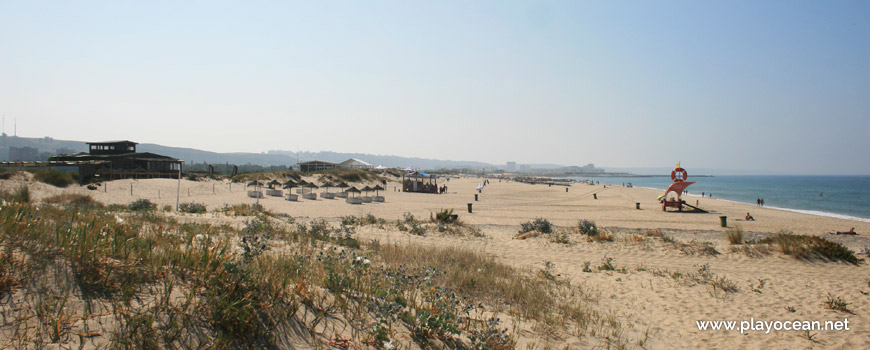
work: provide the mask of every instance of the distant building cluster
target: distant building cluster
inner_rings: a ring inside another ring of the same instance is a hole
[[[510,172],[515,171],[516,171],[517,167],[517,166],[516,162],[507,162],[506,165],[506,171]]]
[[[8,157],[9,161],[35,161],[39,160],[39,152],[37,148],[29,147],[9,147],[9,155]]]
[[[370,169],[374,167],[367,162],[354,158],[352,158],[340,163],[336,163],[318,160],[308,161],[299,163],[299,167],[302,172],[310,172],[340,168],[345,169]]]

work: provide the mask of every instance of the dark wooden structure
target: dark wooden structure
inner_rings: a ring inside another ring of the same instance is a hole
[[[82,179],[96,177],[107,180],[129,178],[178,178],[182,168],[183,161],[170,157],[147,152],[137,153],[136,148],[137,143],[130,141],[109,141],[107,142],[89,142],[89,153],[83,153],[53,156],[49,159],[52,161],[76,163],[79,168],[79,174]]]
[[[334,169],[338,167],[338,164],[330,162],[317,160],[309,161],[299,163],[300,170],[303,172],[312,172],[316,171]]]
[[[438,193],[437,178],[436,176],[420,171],[406,173],[402,175],[403,192],[433,193]]]

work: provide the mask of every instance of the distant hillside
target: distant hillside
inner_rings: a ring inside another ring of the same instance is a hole
[[[382,165],[385,167],[395,167],[404,168],[409,166],[416,169],[462,168],[486,168],[491,169],[496,167],[494,165],[481,162],[469,161],[459,161],[428,159],[385,155],[376,155],[356,153],[327,152],[299,152],[299,157],[301,161],[314,160],[321,160],[333,162],[341,162],[351,158],[356,158],[367,162],[375,166]],[[287,151],[269,151],[270,154],[289,154],[295,157],[295,153]]]
[[[223,164],[271,166],[291,166],[297,163],[297,159],[301,161],[320,160],[332,162],[341,162],[351,158],[356,158],[377,166],[404,168],[409,166],[416,169],[455,169],[460,168],[483,169],[490,171],[506,168],[504,164],[497,165],[474,161],[458,161],[384,155],[377,155],[357,153],[346,153],[326,151],[322,152],[299,152],[298,157],[296,153],[291,151],[273,150],[263,153],[220,153],[190,148],[174,147],[148,143],[139,143],[136,151],[156,153],[180,159],[188,163],[200,164],[204,163],[215,164]],[[39,160],[45,160],[58,153],[70,153],[87,152],[87,145],[84,141],[56,140],[50,137],[38,138],[0,136],[0,161],[8,161],[9,147],[33,147],[39,150]],[[552,164],[520,164],[531,169],[518,170],[519,172],[549,176],[559,176],[574,174],[604,173],[604,169],[596,169],[592,163],[581,167],[575,166],[568,167]]]
[[[295,152],[285,151],[270,151],[266,153],[220,153],[189,148],[173,147],[147,143],[140,143],[137,147],[138,152],[150,152],[181,159],[186,162],[215,164],[226,163],[242,165],[246,164],[268,166],[289,166],[297,163],[297,156]],[[357,153],[323,152],[300,152],[298,159],[302,161],[319,160],[334,162],[341,162],[351,158],[358,158],[375,166],[380,165],[387,167],[408,167],[424,169],[469,167],[467,168],[496,168],[493,165],[481,162],[440,160],[384,155],[373,155]],[[38,148],[40,155],[40,160],[46,160],[49,156],[62,152],[75,153],[88,151],[87,144],[83,141],[57,140],[49,137],[39,138],[0,136],[0,161],[8,161],[9,147],[29,147]]]

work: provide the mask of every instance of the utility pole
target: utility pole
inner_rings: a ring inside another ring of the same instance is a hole
[[[177,194],[176,203],[176,211],[178,211],[179,202],[180,198],[180,185],[181,181],[183,164],[183,160],[177,164],[179,165],[178,176]]]

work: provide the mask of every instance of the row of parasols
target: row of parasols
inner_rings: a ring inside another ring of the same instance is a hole
[[[270,188],[274,188],[280,185],[283,189],[302,188],[308,188],[312,189],[325,188],[328,194],[330,188],[340,188],[344,189],[343,192],[352,193],[360,193],[364,192],[368,195],[368,192],[375,191],[377,196],[379,192],[386,189],[378,185],[373,187],[367,186],[361,189],[351,186],[344,182],[334,184],[330,182],[326,182],[320,185],[300,179],[297,183],[292,180],[289,180],[283,183],[276,180],[273,180],[265,184],[258,181],[251,181],[245,186],[266,186]]]

